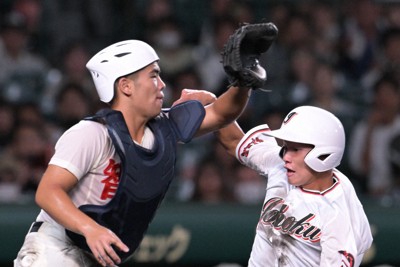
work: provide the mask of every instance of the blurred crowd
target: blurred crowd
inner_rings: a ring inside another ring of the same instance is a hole
[[[222,65],[220,52],[229,35],[243,22],[272,21],[279,28],[279,38],[262,58],[261,63],[269,73],[265,88],[253,92],[248,107],[238,121],[244,130],[265,122],[273,129],[279,128],[282,120],[288,111],[299,105],[314,105],[331,111],[341,119],[345,127],[347,147],[340,169],[350,177],[360,194],[378,199],[382,205],[400,205],[400,2],[387,0],[322,1],[316,0],[281,1],[247,0],[138,0],[134,1],[92,0],[1,0],[0,8],[0,202],[32,202],[37,185],[52,154],[56,141],[64,131],[84,117],[92,114],[102,107],[85,64],[91,56],[100,49],[114,42],[126,39],[141,39],[152,45],[160,57],[161,76],[167,85],[165,107],[169,107],[179,96],[183,88],[206,89],[220,96],[228,84]],[[236,159],[228,155],[217,142],[212,133],[179,147],[177,176],[167,197],[172,201],[189,201],[207,203],[236,202],[246,204],[261,204],[265,193],[266,178],[239,164]]]

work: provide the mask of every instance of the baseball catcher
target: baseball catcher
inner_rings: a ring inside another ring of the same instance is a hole
[[[178,150],[178,144],[190,142],[192,138],[212,132],[228,124],[237,118],[246,106],[250,89],[231,87],[214,101],[211,94],[202,95],[214,103],[206,106],[196,99],[178,104],[169,109],[163,109],[165,83],[160,76],[159,56],[151,46],[141,40],[124,40],[106,47],[93,56],[86,65],[91,74],[99,97],[108,107],[99,111],[94,115],[83,119],[64,133],[57,142],[54,153],[42,178],[36,194],[36,200],[41,210],[30,228],[14,262],[15,267],[39,266],[44,267],[62,266],[75,267],[112,266],[127,261],[139,246],[159,208],[175,175],[174,171]]]
[[[245,87],[255,89],[262,87],[267,79],[267,75],[266,71],[259,63],[260,56],[268,50],[272,43],[276,39],[278,32],[277,27],[272,23],[266,23],[250,24],[244,23],[230,36],[222,52],[222,63],[231,86]]]

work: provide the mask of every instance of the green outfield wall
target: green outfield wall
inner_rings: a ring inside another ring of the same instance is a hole
[[[260,206],[249,206],[228,204],[220,205],[207,205],[165,202],[160,208],[140,247],[130,260],[121,266],[215,266],[221,263],[237,263],[245,267],[250,252],[260,209]],[[399,244],[400,236],[400,208],[393,207],[389,208],[376,205],[371,200],[364,205],[372,227],[374,236],[373,246],[366,256],[363,266],[374,266],[380,264],[390,264],[394,266],[400,266],[400,248]],[[10,266],[20,247],[31,223],[35,218],[39,210],[35,205],[1,205],[0,210],[0,267],[6,267]]]

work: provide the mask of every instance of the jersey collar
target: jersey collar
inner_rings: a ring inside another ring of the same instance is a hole
[[[334,175],[333,176],[334,183],[328,188],[323,191],[313,190],[307,189],[300,187],[298,188],[302,191],[306,193],[318,195],[324,195],[332,191],[340,182],[338,178]]]

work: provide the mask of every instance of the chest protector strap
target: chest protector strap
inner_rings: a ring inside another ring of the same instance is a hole
[[[101,110],[94,116],[86,119],[103,123],[107,128],[116,150],[121,159],[121,169],[118,188],[114,197],[106,205],[83,205],[78,208],[96,221],[114,232],[130,249],[128,253],[123,252],[114,247],[116,252],[124,262],[136,250],[143,238],[173,178],[176,159],[176,145],[178,141],[186,141],[190,140],[201,124],[204,117],[204,108],[195,104],[199,111],[187,114],[188,106],[180,105],[181,111],[170,109],[176,117],[172,119],[167,117],[166,113],[162,113],[148,123],[155,137],[155,143],[153,148],[149,150],[135,144],[132,140],[122,114],[118,111],[107,109]],[[67,234],[78,247],[91,252],[83,236],[67,230]]]

